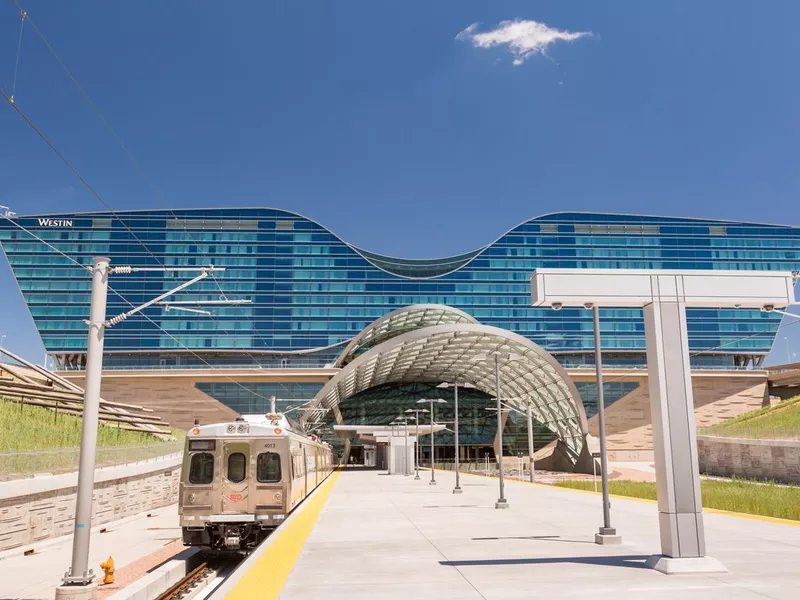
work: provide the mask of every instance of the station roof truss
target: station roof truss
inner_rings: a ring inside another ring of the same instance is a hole
[[[347,345],[336,362],[336,367],[343,367],[371,348],[392,338],[407,332],[430,326],[452,324],[478,324],[477,320],[468,314],[458,309],[446,305],[436,304],[417,304],[404,307],[386,314],[369,325]]]
[[[495,397],[495,365],[492,357],[494,353],[517,355],[518,360],[500,360],[501,398],[504,402],[524,412],[530,401],[533,417],[556,434],[564,443],[575,460],[580,455],[588,429],[582,402],[578,391],[566,372],[550,354],[530,340],[504,329],[477,324],[470,317],[470,322],[424,326],[386,339],[348,362],[317,394],[312,405],[334,410],[350,397],[375,386],[391,383],[427,382],[432,383],[451,382],[466,383],[487,394]],[[372,324],[377,325],[395,312]]]

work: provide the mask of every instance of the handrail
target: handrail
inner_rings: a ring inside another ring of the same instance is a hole
[[[0,481],[7,481],[30,478],[43,475],[54,475],[74,472],[78,471],[80,448],[60,448],[48,450],[36,450],[0,453]],[[138,445],[103,447],[97,448],[96,468],[109,467],[153,461],[183,452],[184,443],[181,439],[168,442]]]

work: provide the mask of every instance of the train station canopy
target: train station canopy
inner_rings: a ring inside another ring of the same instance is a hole
[[[581,453],[587,431],[586,418],[579,393],[566,372],[550,354],[530,340],[504,329],[479,324],[466,314],[445,306],[415,305],[390,313],[365,329],[342,354],[339,363],[343,367],[317,394],[311,406],[337,412],[340,404],[359,393],[376,386],[393,383],[431,383],[454,382],[471,385],[485,393],[495,397],[495,374],[494,353],[500,354],[501,400],[523,412],[530,402],[534,418],[547,427],[561,439],[574,459]],[[363,348],[356,356],[355,348]],[[510,354],[516,360],[507,360]]]
[[[405,307],[391,312],[381,317],[362,330],[348,345],[341,354],[336,363],[336,367],[343,367],[364,352],[377,345],[400,334],[425,327],[437,325],[468,323],[474,324],[478,323],[473,317],[462,311],[446,305],[432,304],[418,304]]]

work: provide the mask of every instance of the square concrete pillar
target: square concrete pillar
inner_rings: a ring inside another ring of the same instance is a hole
[[[697,558],[705,555],[705,546],[698,460],[685,307],[685,302],[663,300],[648,304],[644,308],[650,404],[651,408],[662,555],[674,558]]]
[[[794,273],[776,272],[676,270],[537,269],[531,279],[532,305],[559,308],[563,306],[642,307],[645,315],[645,330],[657,484],[657,491],[662,554],[652,557],[647,565],[666,573],[707,572],[726,572],[725,566],[705,555],[705,546],[688,341],[685,310],[687,306],[718,308],[760,308],[768,312],[794,303]]]

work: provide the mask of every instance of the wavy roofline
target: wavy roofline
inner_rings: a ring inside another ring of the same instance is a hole
[[[800,229],[799,226],[758,222],[662,215],[594,211],[564,210],[545,213],[523,220],[505,231],[490,242],[473,250],[454,255],[422,259],[406,258],[381,254],[360,248],[345,240],[320,222],[299,212],[287,209],[267,206],[240,206],[236,207],[160,208],[132,209],[117,210],[49,213],[24,215],[16,214],[9,219],[88,215],[118,216],[123,214],[153,212],[162,212],[174,214],[178,210],[188,212],[210,210],[216,211],[255,210],[269,210],[282,212],[308,221],[316,225],[353,251],[370,264],[381,271],[399,278],[411,280],[423,280],[434,279],[457,272],[467,266],[489,248],[521,226],[535,221],[560,215],[589,215],[615,217],[636,217],[652,219],[672,219],[680,221],[774,227],[786,229]],[[361,252],[366,252],[382,259],[414,262],[415,261],[430,261],[455,262],[461,257],[474,253],[474,255],[456,268],[435,275],[420,277],[399,274],[388,270],[374,262]]]

